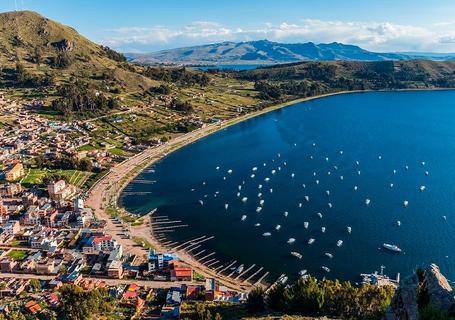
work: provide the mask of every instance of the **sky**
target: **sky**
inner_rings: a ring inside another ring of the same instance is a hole
[[[0,12],[19,10],[33,10],[47,17],[73,27],[92,41],[109,46],[123,52],[149,52],[179,47],[227,41],[246,41],[267,39],[273,41],[288,43],[305,42],[311,41],[317,43],[339,42],[357,45],[368,50],[379,52],[411,51],[430,52],[455,52],[455,0],[449,0],[304,0],[110,0],[0,0]]]

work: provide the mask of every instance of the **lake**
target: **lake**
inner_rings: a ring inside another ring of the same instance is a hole
[[[448,278],[454,278],[455,226],[455,91],[413,91],[409,92],[375,92],[338,95],[296,104],[245,121],[220,131],[178,150],[147,169],[128,185],[120,199],[120,204],[133,213],[144,213],[158,207],[155,215],[168,216],[170,220],[180,220],[189,226],[164,234],[171,241],[184,241],[206,235],[215,237],[194,251],[217,252],[214,256],[221,264],[236,260],[246,266],[255,264],[270,272],[270,280],[283,273],[292,277],[304,268],[314,276],[359,281],[359,273],[370,273],[385,265],[384,272],[393,278],[399,271],[403,277],[418,266],[434,262]],[[402,249],[402,254],[381,249],[383,243],[396,244]],[[302,260],[290,255],[291,251],[302,253]],[[295,238],[295,243],[287,244],[289,238]],[[343,241],[342,247],[337,246],[338,239]],[[323,271],[322,266],[329,268],[330,272]],[[134,192],[147,192],[139,196]],[[262,236],[269,231],[271,236]]]

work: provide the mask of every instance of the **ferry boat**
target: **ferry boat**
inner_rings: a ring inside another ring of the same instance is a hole
[[[333,258],[333,255],[331,253],[327,253],[326,251],[325,255],[330,258]]]
[[[308,240],[308,244],[310,245],[314,243],[315,241],[315,239],[311,238]]]
[[[293,251],[292,250],[291,255],[299,259],[302,259],[303,255],[298,252]]]
[[[266,232],[262,234],[264,237],[268,237],[272,235],[271,234],[270,232]]]
[[[340,247],[343,245],[343,241],[342,240],[338,240],[337,242],[337,246]]]
[[[385,243],[383,244],[383,248],[384,248],[391,251],[400,253],[402,250],[396,245],[395,245]]]

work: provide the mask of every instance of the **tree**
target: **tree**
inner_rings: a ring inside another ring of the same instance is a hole
[[[73,60],[72,58],[67,52],[63,51],[59,51],[55,57],[53,59],[52,63],[52,67],[59,69],[64,69],[68,67],[72,64]]]
[[[41,282],[37,279],[31,279],[29,283],[30,288],[35,291],[40,290],[41,288]]]
[[[196,303],[195,309],[196,309],[197,318],[200,320],[205,320],[206,313],[206,309],[205,304],[201,303]]]
[[[246,305],[248,312],[252,313],[256,313],[261,312],[265,310],[264,293],[264,291],[261,287],[257,287],[252,290],[248,295]]]
[[[222,320],[222,316],[217,312],[215,316],[215,320]]]
[[[88,159],[81,159],[79,163],[79,168],[81,171],[85,171],[89,172],[92,171],[93,168],[92,161],[91,161]]]

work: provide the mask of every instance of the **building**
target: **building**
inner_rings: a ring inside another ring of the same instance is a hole
[[[52,183],[47,186],[49,197],[53,200],[58,201],[62,201],[69,198],[70,197],[75,194],[76,190],[76,188],[72,185],[66,184],[65,180],[60,180]]]
[[[174,265],[174,268],[170,270],[170,277],[171,281],[192,281],[192,277],[193,273],[192,268],[189,267],[179,266]]]
[[[7,216],[8,214],[7,208],[4,204],[3,200],[0,196],[0,216]]]
[[[116,249],[120,246],[116,240],[112,238],[113,237],[109,235],[105,235],[103,236],[91,236],[86,242],[83,246],[82,249],[85,254],[97,254],[100,252],[110,253]]]
[[[5,179],[10,182],[16,181],[25,175],[25,170],[22,164],[23,163],[17,163],[5,171]]]
[[[19,221],[15,220],[9,220],[2,228],[2,232],[6,235],[10,237],[14,236],[15,235],[20,232],[20,225]]]
[[[121,279],[123,274],[123,269],[122,262],[119,260],[113,260],[109,265],[107,272],[109,278],[116,278]]]

